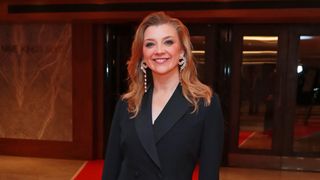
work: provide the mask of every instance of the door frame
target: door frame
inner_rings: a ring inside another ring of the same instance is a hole
[[[284,91],[286,87],[284,83],[286,80],[286,69],[287,51],[285,47],[287,46],[287,34],[283,26],[277,25],[251,25],[245,24],[243,25],[236,25],[232,26],[232,50],[233,58],[231,68],[230,93],[230,123],[229,134],[231,134],[229,141],[228,164],[232,166],[255,167],[279,169],[281,165],[282,145],[283,139],[281,135],[284,124],[281,120],[283,118],[284,102]],[[242,56],[242,49],[243,37],[244,35],[253,36],[278,36],[278,51],[276,68],[277,70],[277,80],[275,84],[275,94],[274,115],[272,129],[272,143],[271,150],[251,149],[241,149],[238,147],[239,129],[240,107],[240,79]]]
[[[314,157],[319,157],[319,155],[314,153],[297,153],[293,152],[293,121],[295,112],[297,76],[296,73],[298,54],[298,34],[315,34],[320,35],[320,27],[314,28],[314,25],[280,25],[276,24],[262,25],[257,25],[248,24],[244,25],[233,25],[233,53],[232,72],[230,84],[231,88],[230,92],[231,96],[229,104],[231,104],[229,111],[230,113],[230,125],[229,134],[231,134],[229,142],[228,163],[229,166],[278,169],[304,170],[311,171],[320,171],[315,167],[320,167],[320,160]],[[275,106],[275,114],[273,128],[273,141],[271,150],[261,150],[239,149],[237,143],[239,130],[238,126],[240,114],[239,115],[240,99],[240,82],[239,77],[241,65],[242,35],[278,35],[278,58],[277,65],[278,77],[277,88],[275,93],[276,97]]]

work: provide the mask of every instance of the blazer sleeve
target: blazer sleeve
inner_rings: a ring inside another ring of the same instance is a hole
[[[199,176],[199,180],[219,180],[219,169],[222,157],[222,153],[224,138],[224,127],[223,116],[220,104],[219,98],[216,94],[212,97],[211,104],[207,107],[203,107],[203,111],[202,115],[204,119],[204,124],[202,134],[199,164],[200,166]]]
[[[105,180],[116,180],[118,176],[120,169],[122,160],[122,156],[120,148],[120,144],[121,138],[120,136],[121,132],[120,123],[121,117],[121,113],[124,113],[125,110],[123,101],[119,100],[116,105],[115,112],[113,116],[111,128],[108,140],[105,157],[104,165],[102,175],[102,179]]]

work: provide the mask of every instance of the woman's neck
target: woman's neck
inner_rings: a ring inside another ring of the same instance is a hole
[[[162,92],[171,91],[175,90],[180,81],[179,75],[179,71],[174,71],[173,73],[162,75],[157,74],[153,74],[153,80],[154,92]]]

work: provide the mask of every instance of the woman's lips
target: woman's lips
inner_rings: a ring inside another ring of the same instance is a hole
[[[153,59],[155,62],[161,64],[166,62],[169,58],[157,58]]]

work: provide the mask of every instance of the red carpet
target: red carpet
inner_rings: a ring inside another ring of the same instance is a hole
[[[104,161],[102,160],[95,160],[91,161],[88,161],[84,167],[80,172],[75,178],[75,180],[101,180],[103,164]]]

